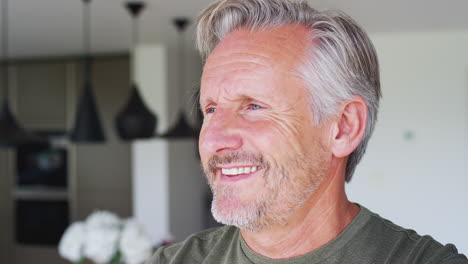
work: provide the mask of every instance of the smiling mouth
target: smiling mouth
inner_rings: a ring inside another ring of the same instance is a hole
[[[221,168],[221,172],[223,175],[230,176],[236,176],[240,175],[253,173],[259,169],[259,166],[249,166],[247,167],[228,168]]]
[[[259,166],[242,166],[244,167],[226,168],[220,168],[221,175],[221,179],[225,181],[236,181],[248,178],[254,173],[259,171],[262,168]]]

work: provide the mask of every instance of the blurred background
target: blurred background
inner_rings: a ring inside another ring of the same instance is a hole
[[[210,213],[210,193],[200,169],[196,133],[200,123],[195,101],[203,64],[194,47],[194,20],[210,0],[146,0],[144,8],[132,16],[126,5],[127,1],[113,0],[93,0],[86,5],[81,0],[10,0],[2,16],[2,68],[0,97],[2,101],[0,144],[0,263],[68,263],[57,254],[57,244],[65,228],[72,222],[84,219],[95,210],[109,210],[124,218],[134,216],[142,223],[156,245],[167,239],[182,240],[191,233],[215,225]],[[468,0],[430,1],[319,0],[309,2],[318,9],[336,8],[347,12],[367,30],[376,47],[380,59],[383,96],[377,127],[366,154],[347,189],[350,199],[405,227],[415,229],[421,234],[429,234],[442,243],[454,243],[462,253],[468,253],[468,121]],[[12,115],[18,123],[16,129],[25,135],[19,139],[8,134]],[[142,122],[155,124],[136,131],[127,128],[141,126]],[[7,101],[11,115],[4,109]]]

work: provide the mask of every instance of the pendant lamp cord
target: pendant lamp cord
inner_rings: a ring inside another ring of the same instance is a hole
[[[84,59],[83,69],[85,85],[90,85],[92,78],[92,58],[90,52],[90,26],[91,22],[90,9],[90,0],[83,0],[83,36]]]
[[[133,86],[136,83],[135,76],[136,71],[135,66],[135,48],[139,41],[139,33],[138,16],[139,15],[136,14],[132,15],[132,33],[131,48],[131,52],[132,56],[130,60],[130,70],[131,68],[130,75],[130,79]]]
[[[184,96],[185,74],[185,66],[186,66],[184,62],[185,57],[184,42],[184,28],[181,28],[179,34],[178,48],[179,50],[179,56],[180,78],[177,78],[179,83],[178,85],[179,93],[179,103],[182,113],[184,110],[184,104],[183,100]]]
[[[9,88],[8,90],[9,82],[8,69],[9,65],[8,50],[9,50],[8,43],[8,2],[7,0],[2,0],[2,36],[2,63],[3,83],[2,87],[4,92],[4,101],[8,99],[9,95]]]

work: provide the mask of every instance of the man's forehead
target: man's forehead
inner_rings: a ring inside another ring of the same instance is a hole
[[[221,63],[231,55],[235,58],[243,58],[239,56],[259,61],[273,59],[286,62],[290,62],[294,60],[298,60],[302,55],[307,46],[307,41],[309,33],[308,29],[304,26],[295,24],[268,28],[260,30],[252,30],[241,28],[228,33],[215,48],[208,58],[205,67],[209,67]]]
[[[234,80],[240,86],[242,81],[253,82],[261,82],[262,85],[267,85],[270,80],[261,79],[264,74],[269,75],[287,72],[287,76],[296,69],[302,61],[307,44],[308,34],[306,26],[294,25],[289,25],[258,31],[254,31],[243,29],[236,30],[228,34],[217,46],[209,57],[205,65],[202,77],[202,95],[205,86],[215,86],[217,91],[225,79]]]

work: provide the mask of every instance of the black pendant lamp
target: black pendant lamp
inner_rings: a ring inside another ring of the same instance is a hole
[[[166,133],[161,136],[164,138],[172,139],[189,138],[194,138],[198,137],[198,133],[189,123],[184,112],[183,102],[184,94],[185,66],[186,68],[184,49],[184,33],[186,28],[190,22],[188,18],[181,17],[179,18],[175,18],[173,22],[176,28],[179,33],[179,55],[179,72],[180,78],[178,78],[179,82],[180,82],[178,86],[179,91],[179,103],[181,107],[176,123]]]
[[[0,147],[16,147],[23,144],[34,143],[45,143],[45,140],[26,131],[17,121],[10,109],[10,106],[8,101],[9,97],[8,90],[9,83],[8,68],[9,64],[8,51],[8,0],[2,0],[2,58],[3,87],[4,96],[0,111]]]
[[[157,118],[145,104],[140,94],[135,78],[135,67],[133,64],[133,60],[131,57],[131,91],[129,100],[125,106],[115,119],[115,124],[117,133],[122,140],[132,140],[137,139],[150,138],[154,136],[157,123]],[[139,36],[137,21],[139,15],[145,6],[143,2],[129,2],[125,5],[132,18],[132,39],[131,54],[134,52]]]
[[[90,0],[83,0],[83,43],[85,54],[83,61],[83,87],[81,96],[78,103],[74,126],[70,136],[71,141],[75,143],[100,143],[105,142],[105,138],[94,96],[92,86],[92,58],[90,52]]]

